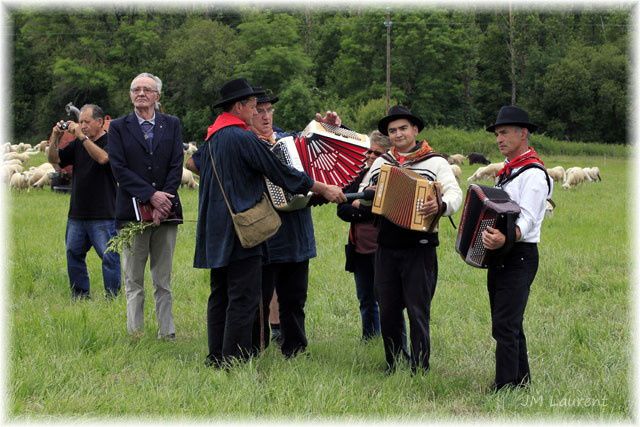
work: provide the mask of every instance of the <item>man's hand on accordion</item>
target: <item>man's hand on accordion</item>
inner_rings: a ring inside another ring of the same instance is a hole
[[[316,121],[339,127],[341,126],[341,120],[337,113],[334,111],[327,111],[324,117],[319,113],[316,113]]]
[[[333,185],[329,185],[316,181],[310,190],[320,195],[330,202],[337,203],[337,204],[346,202],[347,200],[341,188],[337,186]]]
[[[438,204],[436,199],[434,197],[430,196],[431,197],[428,197],[426,202],[423,203],[422,207],[417,210],[418,213],[426,217],[435,214],[439,211],[440,208]]]
[[[489,250],[493,250],[501,248],[506,243],[506,237],[503,233],[498,230],[491,227],[487,227],[487,229],[482,232],[482,242],[485,248]]]

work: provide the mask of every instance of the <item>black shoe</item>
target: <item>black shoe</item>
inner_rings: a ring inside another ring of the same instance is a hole
[[[393,375],[397,370],[397,366],[395,364],[389,365],[391,364],[385,364],[384,371],[384,375],[389,376],[389,375]]]
[[[204,363],[206,367],[212,367],[216,369],[221,369],[222,367],[222,362],[219,358],[214,356],[208,355],[205,359]]]
[[[79,290],[75,289],[72,289],[71,294],[72,299],[75,300],[89,300],[91,299],[90,292],[88,291]]]

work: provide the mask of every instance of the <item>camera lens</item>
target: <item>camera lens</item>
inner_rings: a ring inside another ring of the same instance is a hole
[[[68,128],[68,123],[66,122],[62,122],[58,124],[58,127],[62,130],[67,130]]]

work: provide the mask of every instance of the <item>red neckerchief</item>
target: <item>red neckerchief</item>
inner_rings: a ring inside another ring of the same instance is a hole
[[[207,134],[205,138],[205,141],[209,139],[214,133],[225,127],[232,126],[237,126],[248,131],[249,129],[248,125],[238,117],[227,112],[222,112],[216,119],[213,124],[208,127]]]
[[[509,177],[514,169],[519,168],[532,163],[537,163],[543,166],[545,165],[538,156],[536,152],[532,147],[528,147],[529,149],[524,153],[518,156],[510,161],[505,159],[505,164],[502,169],[498,172],[497,176],[500,177],[504,175],[505,178]]]
[[[408,161],[413,162],[418,160],[434,151],[430,146],[427,140],[423,140],[422,142],[418,142],[419,148],[411,152],[404,156],[400,155],[396,147],[392,147],[390,151],[393,156],[397,161],[401,165]]]

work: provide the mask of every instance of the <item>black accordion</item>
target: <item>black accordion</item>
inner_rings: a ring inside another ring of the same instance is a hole
[[[268,193],[275,208],[281,211],[291,211],[301,209],[307,206],[312,194],[310,191],[307,195],[299,194],[293,194],[271,182],[268,178],[264,177]],[[300,158],[296,149],[293,137],[287,137],[277,141],[271,150],[281,162],[300,171],[304,171]]]
[[[509,250],[515,239],[515,222],[520,213],[520,207],[512,201],[506,192],[499,188],[471,184],[468,189],[458,230],[455,248],[467,264],[480,268],[486,268],[491,264],[496,262]],[[487,250],[482,243],[482,233],[488,226],[499,230],[508,238],[504,247],[497,250]]]

